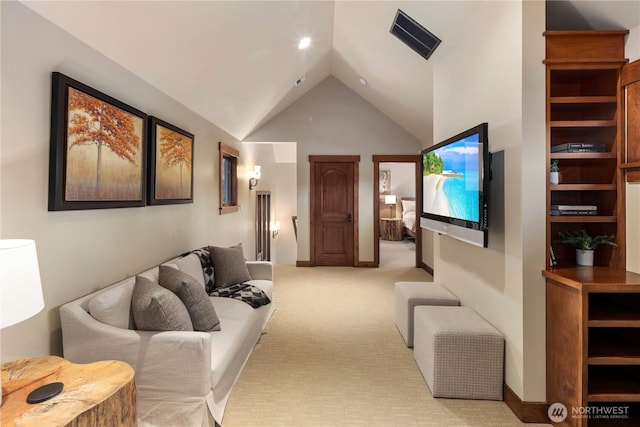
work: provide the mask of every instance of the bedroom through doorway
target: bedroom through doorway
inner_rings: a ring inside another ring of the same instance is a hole
[[[395,267],[421,266],[421,235],[416,214],[416,208],[420,167],[418,155],[381,155],[373,156],[374,164],[374,182],[379,183],[374,188],[374,227],[376,235],[374,253],[376,266]]]

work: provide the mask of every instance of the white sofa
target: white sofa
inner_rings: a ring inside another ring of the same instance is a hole
[[[126,362],[134,368],[137,391],[138,424],[142,426],[213,426],[217,423],[221,424],[225,406],[235,383],[274,310],[272,264],[267,262],[246,261],[252,279],[249,283],[262,289],[272,302],[255,309],[246,303],[232,298],[210,297],[219,319],[221,330],[212,332],[178,331],[166,331],[158,332],[135,330],[131,306],[131,299],[136,278],[131,277],[66,304],[60,308],[64,357],[74,363],[88,363],[93,361],[114,359]],[[194,254],[184,257],[179,257],[164,263],[189,273],[205,286],[202,269],[198,271],[199,261]],[[158,283],[159,265],[140,274],[140,275]]]

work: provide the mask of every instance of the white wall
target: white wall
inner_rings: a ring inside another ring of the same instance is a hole
[[[274,262],[280,264],[295,265],[297,258],[297,243],[292,220],[292,216],[297,215],[297,189],[296,163],[278,163],[276,173],[276,186],[277,192],[276,203],[274,207],[274,218],[280,221],[281,225],[281,229],[278,236],[274,239],[273,243],[275,255]]]
[[[252,165],[262,165],[261,178],[255,190],[269,192],[271,197],[271,222],[272,226],[279,220],[281,224],[281,229],[277,237],[271,237],[271,261],[278,264],[284,264],[295,265],[297,249],[295,235],[291,219],[296,213],[296,176],[295,143],[272,143],[243,141],[242,146],[249,151],[244,160],[250,169]],[[251,197],[255,200],[255,194],[251,191]]]
[[[6,361],[30,356],[62,353],[58,308],[61,304],[148,268],[185,251],[208,244],[227,245],[244,242],[246,256],[251,259],[254,252],[254,200],[248,189],[248,159],[255,157],[229,135],[118,65],[17,2],[1,2],[1,104],[2,108],[1,145],[0,231],[2,239],[27,238],[36,240],[46,308],[35,317],[1,331],[1,360]],[[47,212],[51,71],[60,71],[143,111],[161,118],[195,134],[194,167],[194,204],[101,210]],[[241,150],[239,170],[239,192],[240,212],[222,216],[218,215],[218,144],[220,140]]]
[[[356,94],[333,77],[328,77],[281,113],[248,137],[245,141],[297,141],[297,198],[298,232],[297,261],[310,261],[309,220],[309,155],[360,155],[359,174],[359,262],[373,261],[374,238],[373,233],[373,168],[372,155],[391,154],[416,154],[420,148],[420,142]]]
[[[380,171],[384,169],[390,170],[391,181],[390,194],[397,196],[398,200],[403,197],[415,197],[416,194],[415,189],[415,165],[412,163],[403,163],[385,162],[379,164]]]
[[[489,122],[489,151],[504,153],[504,194],[491,196],[493,210],[490,214],[489,247],[485,249],[472,246],[445,236],[435,236],[434,259],[435,280],[445,285],[459,297],[463,305],[469,306],[504,334],[506,341],[505,383],[524,401],[545,401],[544,360],[544,344],[536,348],[532,343],[544,343],[544,318],[530,313],[544,313],[544,282],[541,275],[544,264],[544,203],[544,50],[544,5],[540,2],[470,2],[467,7],[473,8],[473,18],[460,27],[460,35],[440,57],[434,68],[434,141],[440,141],[482,122]],[[503,199],[504,210],[497,213],[496,199]]]
[[[544,2],[524,1],[522,8],[522,148],[521,152],[522,184],[520,195],[522,210],[521,224],[523,265],[522,270],[523,298],[521,302],[523,307],[523,393],[520,397],[526,402],[546,402],[546,303],[545,282],[540,273],[545,264],[546,227],[545,220],[547,214],[545,210],[546,190],[546,132],[545,109],[546,102],[545,91],[545,67],[540,64],[545,55],[545,39],[540,35],[544,27]]]

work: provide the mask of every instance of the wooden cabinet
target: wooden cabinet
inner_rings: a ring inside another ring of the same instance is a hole
[[[624,67],[621,79],[621,83],[625,104],[623,124],[624,134],[622,160],[621,168],[626,172],[626,182],[640,182],[640,59]]]
[[[617,250],[609,246],[599,247],[595,255],[595,265],[624,268],[625,260],[624,199],[624,178],[619,166],[621,162],[622,118],[623,106],[619,81],[623,66],[627,62],[624,56],[624,38],[628,31],[546,31],[546,112],[547,134],[547,176],[552,161],[557,162],[560,174],[559,184],[551,185],[547,179],[547,268],[551,267],[552,252],[559,267],[575,265],[575,249],[555,242],[560,232],[586,230],[592,235],[603,234],[616,234]],[[597,215],[551,215],[551,205],[585,205],[597,207]]]
[[[547,400],[548,404],[561,403],[566,406],[568,413],[564,422],[553,425],[592,427],[612,425],[623,427],[640,425],[640,274],[605,267],[576,267],[543,272],[547,280],[547,367]]]

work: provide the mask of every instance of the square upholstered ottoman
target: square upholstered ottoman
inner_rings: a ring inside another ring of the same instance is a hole
[[[414,358],[434,397],[470,399],[503,400],[504,359],[504,338],[501,333],[468,307],[417,306],[414,310]]]
[[[413,347],[414,311],[414,307],[422,305],[460,306],[459,299],[453,294],[441,285],[430,282],[396,282],[394,290],[395,298],[395,319],[396,325],[407,346]]]

